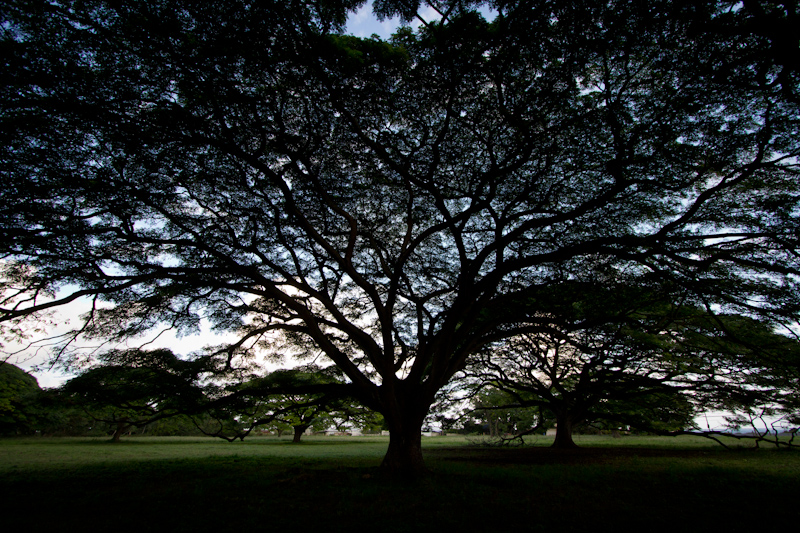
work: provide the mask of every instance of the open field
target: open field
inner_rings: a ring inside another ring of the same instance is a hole
[[[473,530],[477,527],[490,531],[523,527],[523,531],[596,531],[609,528],[653,530],[664,524],[681,529],[736,527],[796,526],[800,486],[800,453],[795,451],[739,449],[728,451],[709,441],[695,438],[577,437],[582,450],[560,451],[548,449],[549,439],[542,437],[526,448],[489,448],[472,446],[462,437],[424,439],[426,460],[433,474],[417,482],[384,480],[376,470],[389,440],[385,437],[316,437],[294,446],[287,439],[255,438],[235,443],[199,438],[130,438],[116,445],[97,439],[0,439],[0,487],[4,525],[31,531],[66,529],[128,531],[155,530],[178,531],[308,529],[339,531],[367,528],[382,531]]]

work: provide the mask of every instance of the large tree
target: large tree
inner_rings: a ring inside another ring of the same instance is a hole
[[[265,350],[319,355],[339,367],[361,403],[383,413],[392,435],[383,466],[389,471],[422,471],[420,427],[437,390],[462,368],[468,355],[494,340],[504,313],[486,314],[522,292],[586,274],[602,263],[607,269],[653,275],[702,296],[705,302],[793,319],[797,310],[797,78],[796,47],[779,28],[793,26],[796,7],[767,2],[615,2],[495,1],[498,16],[490,23],[469,9],[475,2],[431,1],[444,17],[415,32],[404,28],[389,43],[337,34],[353,1],[105,2],[99,0],[34,3],[19,0],[3,4],[0,217],[4,286],[1,321],[9,321],[87,296],[94,304],[75,334],[112,340],[135,339],[162,326],[193,333],[204,318],[238,339],[206,351],[233,369]],[[378,13],[411,19],[419,2],[377,2]]]

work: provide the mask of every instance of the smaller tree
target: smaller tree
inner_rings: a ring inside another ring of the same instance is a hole
[[[35,377],[16,366],[3,361],[0,365],[0,434],[4,435],[25,434],[33,432],[37,424],[38,412],[36,406],[38,394],[41,390]]]
[[[689,305],[642,308],[622,321],[575,327],[565,328],[545,327],[538,332],[517,335],[478,354],[464,374],[474,388],[490,384],[512,398],[507,407],[533,407],[552,412],[558,424],[554,447],[574,447],[573,430],[579,423],[590,422],[630,426],[642,430],[666,434],[690,433],[695,415],[703,409],[750,413],[758,412],[784,416],[787,421],[796,419],[800,342],[776,333],[770,324],[738,315],[718,315]],[[732,422],[742,424],[742,415],[730,417]]]
[[[471,409],[469,414],[487,430],[490,437],[502,438],[507,435],[514,435],[529,434],[544,427],[545,421],[541,411],[530,407],[521,407],[515,406],[516,402],[515,398],[507,392],[490,385],[480,390],[471,400]]]
[[[310,428],[323,429],[333,426],[342,426],[346,424],[371,424],[376,414],[347,395],[347,389],[334,367],[322,368],[313,365],[307,365],[298,368],[277,370],[263,377],[254,378],[240,385],[207,388],[211,395],[208,401],[209,412],[218,423],[215,429],[205,433],[229,440],[243,439],[258,427],[270,428],[279,432],[289,430],[293,431],[293,442],[299,443],[303,434]]]
[[[267,428],[275,428],[280,432],[286,430],[293,431],[293,443],[300,443],[302,436],[309,429],[320,431],[328,428],[331,424],[328,414],[328,409],[333,407],[322,401],[318,402],[313,399],[301,394],[286,394],[269,398],[265,403],[278,414],[271,424],[267,424]]]
[[[526,331],[494,343],[475,355],[464,373],[464,378],[478,388],[488,384],[506,394],[511,401],[508,406],[537,408],[552,415],[556,422],[555,447],[574,447],[573,432],[575,427],[584,422],[620,417],[621,412],[611,413],[608,408],[616,405],[619,409],[640,398],[680,390],[673,378],[695,369],[686,359],[673,357],[671,340],[649,330],[649,321],[657,329],[662,321],[640,313],[638,317],[622,312],[615,314],[596,310],[597,296],[590,300],[566,300],[555,304],[537,317],[538,322]],[[542,308],[542,299],[536,303]]]
[[[696,410],[743,404],[778,403],[790,410],[797,386],[799,342],[775,332],[772,324],[751,317],[714,313],[681,293],[674,287],[645,277],[625,277],[612,265],[594,266],[586,281],[568,280],[546,289],[532,288],[502,302],[504,307],[486,310],[487,322],[497,321],[497,340],[475,354],[462,375],[474,390],[488,384],[512,397],[511,407],[534,406],[552,413],[556,420],[555,447],[573,447],[572,430],[580,423],[602,421],[633,426],[650,431],[679,431],[690,425]]]
[[[125,432],[180,413],[197,413],[206,408],[200,384],[201,376],[208,370],[203,359],[188,362],[180,359],[169,350],[162,349],[153,351],[135,350],[108,352],[100,356],[102,364],[81,373],[64,384],[59,391],[64,398],[80,407],[94,420],[108,424],[112,427],[112,441],[117,443]]]

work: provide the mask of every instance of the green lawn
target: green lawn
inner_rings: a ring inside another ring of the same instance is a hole
[[[255,438],[235,443],[199,438],[130,438],[116,445],[97,439],[0,439],[0,485],[4,530],[49,531],[74,527],[82,530],[141,531],[298,530],[351,531],[366,528],[381,531],[486,530],[559,531],[648,530],[662,529],[664,524],[675,530],[796,526],[796,502],[800,500],[800,452],[765,448],[726,450],[702,438],[578,437],[579,451],[557,452],[546,447],[550,439],[541,437],[525,448],[490,448],[474,446],[474,440],[455,437],[424,439],[425,455],[433,474],[414,483],[382,479],[377,469],[388,442],[386,437],[316,437],[294,446],[287,439]]]

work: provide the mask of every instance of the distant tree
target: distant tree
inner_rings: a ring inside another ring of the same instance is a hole
[[[143,434],[154,436],[204,436],[203,432],[199,430],[195,422],[192,417],[185,415],[178,415],[161,419],[148,423],[142,430]],[[197,420],[198,423],[202,424],[202,420]]]
[[[695,418],[699,415],[698,406],[689,395],[677,393],[673,391],[666,391],[640,395],[631,400],[615,400],[601,401],[592,411],[594,418],[585,421],[591,425],[595,423],[606,429],[616,430],[623,428],[649,433],[661,434],[681,431],[693,427]]]
[[[357,410],[355,415],[348,417],[353,427],[361,429],[363,433],[370,434],[379,433],[387,429],[387,426],[384,418],[381,414],[374,411],[362,408],[362,409]]]
[[[202,391],[198,382],[208,369],[202,360],[182,361],[169,350],[161,349],[152,351],[134,350],[106,352],[101,357],[105,364],[88,369],[65,383],[59,391],[68,401],[84,410],[87,415],[98,422],[108,424],[112,429],[112,441],[117,442],[123,434],[134,428],[139,428],[161,419],[184,413],[199,412],[205,408]]]
[[[293,442],[298,443],[308,428],[322,430],[335,425],[340,427],[346,424],[373,424],[374,413],[351,398],[342,395],[343,388],[335,368],[322,369],[312,364],[293,369],[277,370],[263,377],[230,387],[214,401],[209,404],[213,406],[209,412],[218,422],[217,428],[206,433],[230,440],[243,439],[258,427],[282,432],[293,431]]]
[[[302,435],[311,428],[318,431],[327,429],[331,425],[328,410],[335,408],[321,397],[301,394],[284,393],[265,398],[257,402],[259,416],[247,424],[248,429],[260,426],[270,429],[276,430],[279,434],[285,431],[290,431],[293,435],[293,443],[301,442]],[[264,423],[265,419],[270,421]]]
[[[483,389],[471,399],[471,416],[486,426],[490,437],[501,437],[505,435],[511,435],[528,434],[543,427],[545,420],[540,416],[541,412],[527,406],[515,407],[515,398],[501,390],[490,386]]]
[[[7,435],[32,433],[37,427],[39,413],[36,405],[40,388],[35,377],[16,366],[6,362],[0,364],[0,434]]]
[[[485,386],[503,391],[509,398],[507,408],[528,406],[552,412],[556,420],[555,447],[575,447],[572,435],[575,426],[584,422],[629,425],[642,430],[665,433],[680,432],[692,427],[695,415],[703,409],[718,409],[781,403],[789,411],[793,410],[800,346],[797,340],[775,333],[769,324],[741,316],[718,315],[691,305],[666,304],[649,291],[633,290],[631,286],[574,285],[551,294],[566,298],[553,300],[553,306],[541,298],[532,303],[541,331],[510,337],[479,352],[463,375],[478,390]],[[575,297],[575,287],[580,287],[587,296]],[[524,321],[524,306],[517,306],[516,311]]]

